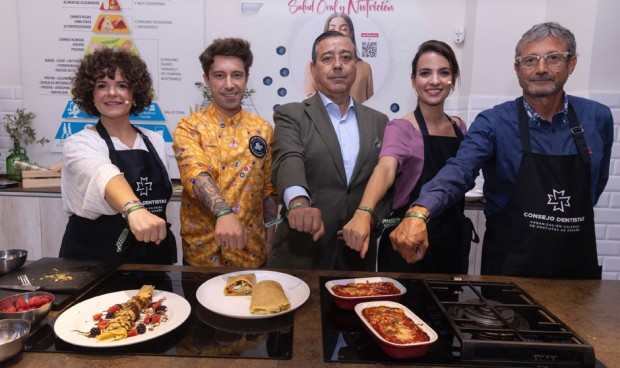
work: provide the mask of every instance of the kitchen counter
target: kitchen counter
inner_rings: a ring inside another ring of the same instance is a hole
[[[290,360],[245,359],[235,358],[178,357],[121,355],[109,356],[82,354],[26,352],[21,353],[5,364],[10,367],[39,368],[43,366],[68,368],[81,367],[192,367],[196,366],[223,367],[291,367],[342,366],[343,363],[327,363],[322,360],[320,291],[319,276],[330,276],[344,278],[356,276],[377,276],[373,273],[300,270],[280,270],[294,275],[305,281],[311,289],[310,297],[305,304],[295,311],[292,356]],[[463,280],[502,282],[514,282],[528,293],[570,327],[594,347],[597,360],[609,367],[620,367],[620,358],[617,352],[617,347],[620,340],[620,281],[578,280],[557,280],[480,276],[463,276]],[[182,266],[122,265],[121,270],[172,271],[183,271],[203,273],[213,273],[213,269]],[[440,279],[449,280],[448,275],[396,274],[387,273],[381,275],[401,279]],[[224,273],[231,272],[238,269],[225,268],[216,271]],[[51,319],[57,312],[50,315]]]
[[[61,188],[59,187],[22,188],[22,183],[20,183],[6,187],[0,189],[0,196],[34,197],[40,197],[61,198]],[[173,191],[171,201],[179,202],[181,198],[181,194],[182,188],[180,179],[172,179]]]

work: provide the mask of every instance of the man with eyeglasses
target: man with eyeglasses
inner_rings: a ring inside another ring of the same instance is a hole
[[[556,23],[537,24],[524,34],[517,45],[514,68],[524,95],[480,113],[474,121],[455,158],[451,159],[435,178],[424,186],[418,198],[413,199],[409,212],[417,212],[424,216],[405,218],[391,235],[392,244],[410,264],[423,258],[428,244],[424,215],[430,221],[471,189],[481,168],[484,176],[486,228],[482,253],[482,274],[508,275],[532,277],[600,278],[601,272],[597,257],[593,208],[607,183],[613,137],[613,121],[610,109],[600,103],[566,94],[562,88],[577,64],[576,42],[573,33]]]

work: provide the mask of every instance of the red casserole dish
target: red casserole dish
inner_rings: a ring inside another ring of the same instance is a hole
[[[361,320],[364,326],[369,332],[373,338],[387,355],[395,359],[403,359],[419,357],[425,355],[429,350],[431,345],[439,338],[435,331],[416,315],[403,305],[395,302],[387,301],[376,301],[372,302],[361,303],[355,306],[355,312]],[[404,319],[409,319],[408,323],[412,322],[422,331],[428,336],[428,341],[405,343],[397,343],[386,340],[372,325],[363,315],[363,311],[368,308],[373,308],[376,307],[384,307],[401,309],[404,313]]]
[[[331,295],[335,304],[341,309],[350,310],[354,309],[357,304],[370,301],[383,300],[398,301],[407,291],[403,285],[394,279],[386,277],[368,277],[364,278],[357,278],[332,280],[325,283],[325,286]],[[380,295],[346,296],[339,295],[332,289],[336,286],[342,286],[350,284],[367,284],[369,283],[392,283],[395,288],[394,293]]]

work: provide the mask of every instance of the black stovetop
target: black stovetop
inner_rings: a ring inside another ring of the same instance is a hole
[[[399,302],[404,305],[433,328],[439,337],[425,356],[403,360],[396,360],[386,355],[365,330],[355,312],[339,309],[332,301],[331,295],[323,285],[334,277],[320,277],[322,326],[324,361],[358,363],[379,363],[430,366],[495,367],[605,367],[594,359],[594,348],[514,283],[418,280],[397,280],[407,288],[407,292]],[[479,309],[496,317],[474,323],[471,318],[476,318]]]
[[[252,320],[230,318],[213,313],[202,306],[196,299],[196,291],[203,282],[220,274],[210,274],[183,272],[114,271],[111,275],[101,282],[92,290],[80,298],[77,302],[115,291],[139,289],[142,285],[151,284],[158,290],[173,292],[186,298],[192,307],[192,311],[188,319],[174,330],[160,337],[141,343],[111,349],[79,347],[63,341],[55,336],[53,327],[57,319],[51,320],[39,328],[28,340],[25,346],[25,351],[36,352],[51,352],[105,354],[156,355],[177,356],[258,358],[273,359],[290,359],[292,355],[292,343],[294,312],[271,318]]]

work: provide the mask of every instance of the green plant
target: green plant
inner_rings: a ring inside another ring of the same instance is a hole
[[[210,101],[212,98],[211,90],[210,89],[205,83],[201,81],[198,81],[194,83],[196,87],[201,90],[203,97],[203,99]],[[253,89],[248,89],[246,88],[244,92],[242,100],[243,99],[245,99],[251,96],[256,91]]]
[[[22,108],[18,108],[15,113],[5,115],[3,120],[5,121],[4,125],[7,132],[13,143],[27,145],[34,142],[43,145],[50,141],[44,137],[36,141],[36,132],[32,125],[33,120],[37,115],[33,112],[27,112]],[[8,151],[13,152],[13,148],[12,148]]]

